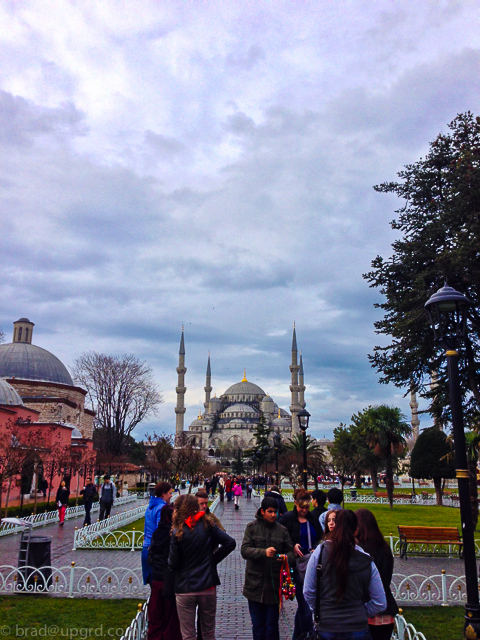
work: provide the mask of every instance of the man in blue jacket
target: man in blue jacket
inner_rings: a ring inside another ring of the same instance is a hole
[[[151,567],[148,563],[148,552],[153,534],[157,528],[160,520],[160,513],[162,508],[165,504],[170,503],[173,491],[173,487],[169,482],[161,481],[155,486],[154,494],[150,499],[149,504],[146,510],[145,515],[144,541],[142,551],[142,571],[144,584],[149,584],[151,581]]]

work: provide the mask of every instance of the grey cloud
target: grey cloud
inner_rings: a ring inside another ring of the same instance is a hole
[[[146,130],[145,135],[145,142],[158,153],[165,156],[176,155],[184,150],[184,145],[174,138],[162,135],[154,132],[150,130]]]
[[[266,59],[266,54],[262,47],[258,45],[251,45],[245,53],[229,53],[226,59],[226,67],[232,69],[239,69],[249,71]]]

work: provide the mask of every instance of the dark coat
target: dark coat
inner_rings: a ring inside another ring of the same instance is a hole
[[[248,524],[245,531],[241,549],[242,558],[247,559],[243,594],[247,599],[265,604],[278,604],[278,598],[280,583],[280,569],[281,565],[277,558],[267,558],[266,549],[273,546],[278,553],[287,555],[290,568],[294,568],[295,558],[293,545],[287,530],[276,521],[271,524],[265,521],[259,510],[256,515],[256,519]]]
[[[360,545],[365,551],[370,554],[376,565],[380,575],[385,592],[387,603],[387,609],[379,615],[386,614],[394,616],[398,614],[399,608],[392,594],[390,586],[392,579],[394,564],[394,558],[388,543],[380,548],[361,544]]]
[[[97,488],[96,488],[95,484],[91,483],[90,483],[85,486],[85,488],[80,491],[80,495],[82,495],[84,504],[86,503],[93,502],[94,498],[98,496]]]
[[[190,529],[187,525],[183,525],[183,536],[179,539],[172,535],[168,560],[168,566],[175,574],[175,593],[179,594],[203,591],[221,583],[215,566],[236,548],[236,541],[225,532],[220,530],[217,526],[208,524],[204,526],[205,522],[203,518],[196,523],[194,528]]]
[[[59,502],[63,505],[69,506],[68,505],[69,498],[70,494],[70,491],[65,487],[59,487],[56,494],[56,500],[57,504]]]
[[[300,544],[301,524],[299,521],[296,507],[295,505],[293,510],[282,515],[279,519],[280,524],[286,527],[292,541],[293,546]],[[315,529],[316,535],[312,541],[313,549],[317,546],[323,534],[323,532],[319,523],[318,519],[313,516],[312,512],[307,512],[306,517],[307,521],[311,523]]]
[[[288,511],[285,501],[283,497],[280,493],[273,491],[269,491],[265,492],[264,497],[269,497],[273,498],[277,501],[278,507],[278,512],[279,516],[281,516]]]
[[[326,512],[329,510],[323,506],[317,506],[310,512],[313,518],[316,519],[317,523],[319,523],[319,519],[321,514]],[[323,532],[322,530],[322,534],[323,536]]]
[[[160,523],[152,536],[151,542],[148,553],[148,562],[152,568],[152,579],[155,581],[163,582],[163,596],[171,600],[175,599],[175,580],[173,572],[169,569],[168,562],[171,538],[171,525],[168,523]]]

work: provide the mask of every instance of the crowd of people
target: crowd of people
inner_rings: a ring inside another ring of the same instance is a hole
[[[273,485],[264,495],[254,520],[247,524],[241,546],[241,556],[246,560],[243,593],[248,602],[253,640],[279,640],[279,620],[282,598],[297,599],[292,640],[315,638],[319,640],[387,640],[391,637],[398,608],[390,589],[393,567],[393,555],[379,528],[374,515],[368,509],[348,510],[342,509],[343,495],[339,488],[331,488],[326,495],[322,490],[307,491],[299,488],[294,493],[294,508],[288,511],[278,486]],[[145,584],[150,584],[148,640],[215,640],[216,588],[220,583],[216,566],[236,548],[236,542],[225,530],[220,521],[207,507],[213,486],[210,481],[194,494],[181,495],[171,504],[172,484],[159,481],[145,515],[145,540],[142,555],[142,570]],[[239,499],[250,483],[244,479],[226,476],[214,483],[214,492],[222,486],[227,500],[233,500],[239,509]]]

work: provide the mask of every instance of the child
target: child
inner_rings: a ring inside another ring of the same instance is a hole
[[[343,492],[339,489],[334,487],[329,490],[327,494],[327,499],[329,503],[328,511],[335,510],[342,510],[341,504],[343,501]],[[325,531],[325,520],[327,512],[320,514],[319,521],[323,531]]]

